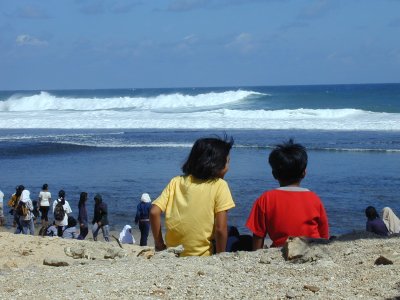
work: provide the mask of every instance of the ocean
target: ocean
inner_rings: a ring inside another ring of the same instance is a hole
[[[88,215],[92,215],[94,193],[100,193],[109,207],[111,228],[120,231],[125,224],[133,224],[136,207],[143,192],[148,192],[154,200],[173,176],[181,174],[180,168],[196,138],[226,134],[234,137],[235,143],[231,153],[231,167],[225,178],[228,182],[237,206],[229,212],[229,223],[238,227],[241,232],[248,233],[244,225],[254,201],[263,191],[277,187],[267,162],[270,149],[275,145],[291,138],[307,147],[309,155],[308,174],[301,184],[320,195],[326,208],[332,235],[366,228],[364,210],[369,204],[380,210],[385,206],[391,206],[400,215],[399,185],[400,181],[400,84],[351,85],[286,86],[148,89],[54,90],[22,91],[0,91],[0,188],[6,195],[5,202],[18,184],[24,184],[35,200],[43,183],[48,183],[54,199],[60,189],[64,189],[76,217],[80,191],[89,192]]]

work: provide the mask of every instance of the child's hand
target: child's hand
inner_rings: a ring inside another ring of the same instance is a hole
[[[166,243],[162,243],[160,244],[156,244],[155,246],[155,250],[156,252],[165,250],[167,248],[165,244]]]

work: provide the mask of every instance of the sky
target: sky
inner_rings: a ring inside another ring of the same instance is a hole
[[[0,0],[0,90],[45,89],[145,88],[284,85],[381,83],[400,83],[400,0],[63,0]]]

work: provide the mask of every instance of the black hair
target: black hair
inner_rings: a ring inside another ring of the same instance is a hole
[[[379,216],[379,215],[375,208],[376,207],[370,206],[368,206],[365,210],[366,218],[367,216],[368,220],[373,220],[380,217]]]
[[[67,227],[69,228],[74,227],[77,225],[77,220],[72,216],[68,216],[68,223]]]
[[[43,184],[42,189],[43,190],[47,190],[48,188],[48,184]]]
[[[94,200],[98,202],[98,203],[102,203],[102,196],[100,194],[96,194],[94,197]]]
[[[16,193],[15,193],[17,197],[20,197],[22,193],[25,188],[23,185],[20,185],[16,187]]]
[[[227,162],[227,158],[234,142],[233,138],[225,136],[223,139],[218,137],[214,138],[203,138],[196,140],[186,161],[182,166],[182,170],[185,175],[192,175],[198,179],[206,180],[218,178],[221,172],[225,167]]]
[[[85,203],[86,202],[88,197],[88,193],[86,192],[81,192],[80,195],[80,199],[78,204],[78,208],[83,207]]]
[[[60,190],[58,194],[58,195],[61,200],[62,205],[66,204],[65,203],[65,192],[64,190]]]
[[[300,144],[294,143],[292,138],[289,141],[279,145],[276,145],[272,151],[269,156],[269,163],[272,169],[272,174],[278,181],[288,185],[296,183],[300,181],[304,178],[304,172],[307,166],[308,158],[307,153],[305,147]]]

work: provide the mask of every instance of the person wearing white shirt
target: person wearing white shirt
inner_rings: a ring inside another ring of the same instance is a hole
[[[53,214],[54,214],[56,207],[57,204],[60,203],[63,205],[64,211],[65,212],[63,220],[55,220],[55,226],[57,226],[57,235],[62,238],[64,226],[68,226],[68,214],[73,213],[69,204],[65,199],[65,192],[64,190],[60,190],[58,194],[59,198],[53,202]]]
[[[48,223],[48,215],[51,199],[51,194],[48,190],[48,184],[44,184],[42,188],[42,191],[40,191],[39,196],[39,209],[41,213],[41,218],[42,226],[43,226],[47,227]]]
[[[4,219],[3,204],[4,194],[0,189],[0,226],[3,226],[4,224]]]

